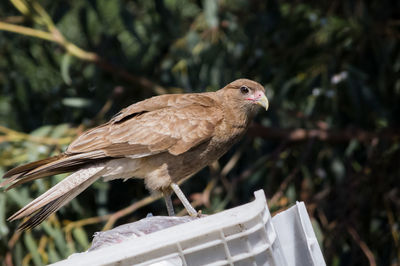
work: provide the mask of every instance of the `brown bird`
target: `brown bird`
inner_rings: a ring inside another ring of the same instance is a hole
[[[29,181],[48,176],[68,172],[74,172],[56,185],[11,216],[8,220],[20,219],[29,216],[29,218],[18,227],[22,230],[34,227],[75,197],[102,176],[105,181],[116,179],[142,178],[149,190],[163,193],[169,215],[174,215],[171,199],[172,190],[177,195],[190,215],[198,215],[176,183],[182,182],[219,158],[236,142],[243,136],[257,110],[258,104],[268,110],[268,103],[263,86],[254,81],[246,79],[238,79],[215,92],[161,95],[134,104],[122,110],[108,122],[85,132],[76,138],[63,154],[17,167],[7,172],[3,178],[7,178],[0,186],[9,189]]]

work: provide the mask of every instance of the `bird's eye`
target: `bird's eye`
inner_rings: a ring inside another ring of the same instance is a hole
[[[240,89],[241,93],[244,94],[245,94],[249,93],[249,88],[245,86],[241,86]]]

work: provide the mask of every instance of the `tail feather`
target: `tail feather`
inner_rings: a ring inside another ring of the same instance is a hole
[[[37,161],[16,167],[10,170],[3,175],[3,178],[7,178],[7,179],[0,183],[0,187],[5,187],[10,184],[11,184],[16,180],[20,179],[21,178],[29,172],[37,168],[55,161],[59,159],[64,157],[65,155],[61,154],[61,155],[56,156]]]
[[[27,164],[12,169],[5,174],[2,178],[9,178],[0,183],[0,187],[10,186],[6,189],[8,190],[18,185],[40,178],[52,175],[69,172],[75,171],[83,167],[88,164],[93,164],[94,160],[98,162],[102,160],[108,160],[109,158],[104,157],[104,153],[100,151],[91,152],[71,155],[63,154]]]
[[[56,211],[79,194],[105,173],[105,163],[101,163],[85,167],[72,174],[64,179],[56,185],[21,209],[9,218],[8,220],[20,219],[30,215],[29,219],[24,222],[19,226],[19,230],[23,230],[34,227],[43,221],[51,214]]]
[[[47,164],[62,158],[66,156],[63,154],[60,155],[51,157],[41,160],[33,162],[23,165],[16,167],[10,170],[4,174],[3,178],[9,178],[15,175],[19,174],[23,174],[39,167]]]
[[[57,199],[47,204],[43,207],[40,209],[33,215],[21,224],[19,225],[17,230],[21,231],[33,228],[40,224],[43,221],[47,218],[53,213],[56,212],[64,200],[70,193],[69,193],[65,195],[64,195]]]
[[[5,187],[5,191],[7,191],[17,186],[36,179],[42,178],[47,176],[60,174],[62,173],[71,172],[67,169],[54,169],[56,170],[46,171],[48,172],[38,173],[33,175],[25,176],[22,179],[21,176],[16,176],[11,179],[13,180],[8,179],[2,183],[0,185],[1,188],[5,182],[8,181],[6,185],[5,183],[4,186],[5,186],[11,183],[6,189]]]

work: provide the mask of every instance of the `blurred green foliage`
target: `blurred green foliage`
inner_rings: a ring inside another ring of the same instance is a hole
[[[74,136],[86,128],[104,122],[123,107],[158,93],[195,92],[218,89],[236,78],[245,77],[254,79],[265,85],[272,106],[267,113],[260,113],[248,137],[212,167],[201,172],[184,185],[184,191],[194,199],[205,213],[211,213],[251,201],[255,190],[264,188],[273,211],[283,210],[298,200],[305,200],[328,265],[395,265],[400,263],[400,167],[399,125],[400,105],[400,1],[278,1],[214,0],[194,1],[184,0],[124,1],[120,0],[60,1],[13,0],[0,2],[0,174],[17,165],[61,153]],[[62,179],[65,175],[40,180],[0,194],[0,260],[6,265],[41,265],[66,258],[69,254],[87,249],[93,233],[102,229],[103,223],[78,223],[83,219],[113,213],[145,197],[147,193],[142,183],[135,180],[106,183],[98,182],[36,229],[20,234],[15,232],[17,222],[7,222],[5,218]],[[118,220],[123,223],[142,218],[149,212],[158,215],[167,214],[163,202],[157,201]],[[16,31],[5,29],[10,24],[34,29],[33,36],[20,29]]]

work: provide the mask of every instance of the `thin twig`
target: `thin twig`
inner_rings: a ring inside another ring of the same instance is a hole
[[[281,183],[278,190],[275,193],[269,202],[270,206],[272,206],[276,205],[278,201],[282,196],[284,192],[287,188],[290,183],[297,174],[299,172],[299,168],[297,167],[292,170],[292,171]]]
[[[12,255],[12,251],[15,245],[20,238],[21,236],[21,231],[17,231],[19,230],[15,231],[14,232],[12,236],[9,240],[7,244],[8,248],[8,250],[5,257],[5,264],[8,266],[13,266]]]
[[[287,188],[290,182],[292,181],[299,171],[300,168],[308,158],[310,154],[314,141],[314,139],[309,139],[306,150],[303,153],[299,163],[284,180],[280,185],[279,189],[278,190],[274,195],[270,201],[271,206],[276,204],[281,197],[282,197],[283,193]]]
[[[359,235],[353,227],[348,226],[347,229],[347,230],[353,239],[359,246],[367,258],[369,262],[370,266],[377,266],[376,261],[372,252],[369,248],[364,241],[362,241]]]
[[[25,21],[25,18],[22,16],[7,16],[9,17],[1,18],[0,19],[0,23],[1,21],[3,22],[16,24],[21,23]]]
[[[19,34],[28,36],[42,39],[53,42],[56,42],[51,34],[47,32],[27,27],[16,25],[9,23],[4,22],[0,22],[0,30],[17,33]]]
[[[386,197],[384,201],[385,209],[386,207],[386,212],[391,230],[392,237],[394,242],[395,249],[397,254],[396,253],[399,263],[400,261],[400,239],[398,230],[395,228],[397,228],[395,220],[395,217],[391,208],[390,205],[388,197]]]
[[[62,145],[70,143],[72,141],[72,137],[57,138],[43,137],[39,137],[16,131],[3,126],[0,126],[0,133],[2,133],[6,135],[4,136],[0,136],[2,137],[0,142],[5,141],[13,142],[28,141],[48,145]]]
[[[141,200],[136,202],[128,207],[116,212],[109,216],[109,219],[105,226],[103,227],[103,231],[111,229],[111,228],[118,219],[127,215],[135,211],[140,208],[145,206],[161,198],[161,194],[156,196],[149,196]]]
[[[232,185],[232,184],[227,178],[228,175],[237,164],[246,146],[248,146],[248,141],[244,141],[240,147],[237,150],[230,158],[223,168],[220,173],[220,179],[226,191],[228,191],[231,189]]]
[[[129,206],[114,213],[101,216],[93,217],[73,222],[69,222],[65,227],[64,230],[68,233],[74,228],[86,226],[86,225],[99,223],[108,220],[107,224],[103,228],[103,230],[107,230],[111,228],[114,223],[119,219],[135,211],[140,208],[145,206],[161,198],[161,194],[156,196],[149,196],[141,200],[136,202]]]

